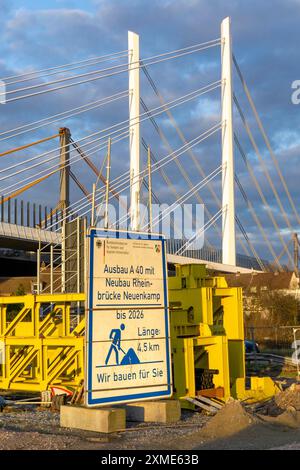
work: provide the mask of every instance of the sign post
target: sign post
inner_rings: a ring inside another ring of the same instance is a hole
[[[169,397],[172,393],[167,281],[167,270],[164,238],[160,235],[146,234],[128,232],[91,229],[89,236],[89,266],[88,283],[89,287],[87,303],[88,319],[86,334],[86,369],[85,402],[87,406],[95,406]]]

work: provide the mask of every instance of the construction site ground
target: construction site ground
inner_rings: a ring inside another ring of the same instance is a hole
[[[59,426],[59,412],[32,405],[22,405],[6,406],[0,416],[0,450],[79,450],[136,450],[140,449],[153,450],[248,449],[300,449],[300,391],[299,386],[291,386],[271,400],[250,405],[232,399],[219,411],[213,416],[209,416],[204,412],[196,412],[183,410],[181,422],[173,424],[136,423],[128,422],[126,430],[107,435],[103,434],[64,428]]]

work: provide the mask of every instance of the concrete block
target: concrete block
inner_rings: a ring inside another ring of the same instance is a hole
[[[104,433],[112,433],[126,428],[126,413],[124,408],[90,408],[66,405],[60,407],[60,426]]]
[[[139,402],[127,405],[126,406],[126,416],[128,420],[133,421],[153,422],[162,423],[173,423],[179,421],[181,417],[181,409],[179,400],[160,400],[156,401]]]

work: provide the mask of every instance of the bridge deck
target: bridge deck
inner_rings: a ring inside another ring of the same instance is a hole
[[[36,250],[40,240],[42,244],[52,243],[53,244],[61,244],[61,234],[56,232],[52,232],[48,230],[41,230],[37,228],[26,227],[9,223],[1,222],[0,225],[0,247],[7,247],[24,250],[26,248],[29,250]],[[225,265],[221,263],[215,262],[183,256],[179,256],[174,254],[168,254],[167,257],[168,262],[172,263],[185,264],[191,263],[196,264],[206,264],[207,268],[215,271],[231,273],[241,272],[242,273],[248,273],[253,272],[253,269],[246,268],[235,266]]]
[[[49,243],[56,244],[61,243],[61,237],[60,233],[52,232],[48,230],[41,230],[37,228],[26,227],[19,225],[4,222],[0,222],[0,247],[9,247],[17,249],[21,249],[28,248],[29,250],[34,249],[38,246],[39,240],[43,244]]]

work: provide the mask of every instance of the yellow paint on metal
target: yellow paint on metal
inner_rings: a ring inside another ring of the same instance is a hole
[[[0,157],[2,157],[8,155],[12,153],[19,152],[17,151],[23,150],[38,144],[46,142],[55,138],[59,136],[59,134],[56,134],[49,137],[41,139],[25,145],[11,149],[7,151],[0,153]]]
[[[0,297],[0,340],[4,346],[5,352],[5,361],[0,366],[0,388],[5,389],[31,391],[42,391],[47,389],[50,385],[57,384],[76,388],[84,377],[84,340],[85,320],[84,316],[78,317],[77,313],[72,313],[72,307],[85,300],[85,294],[54,294],[52,295],[35,295]]]

